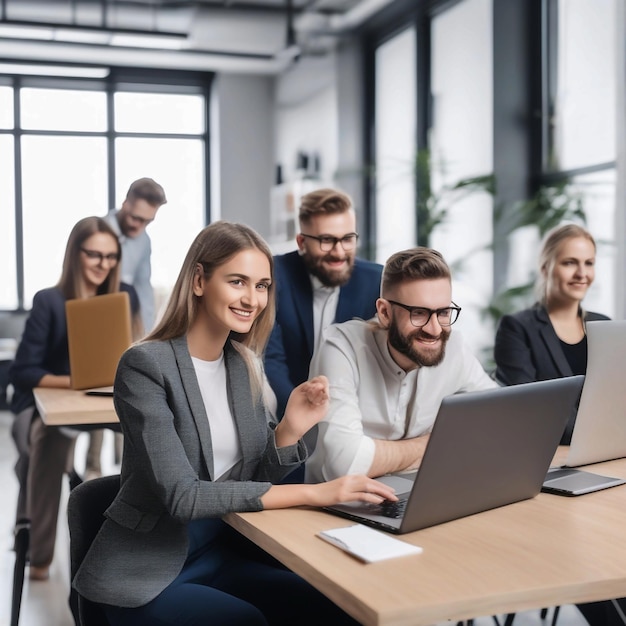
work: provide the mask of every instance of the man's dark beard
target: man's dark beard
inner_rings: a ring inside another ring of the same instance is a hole
[[[394,318],[392,317],[388,331],[388,339],[389,343],[393,348],[419,366],[431,367],[438,365],[443,361],[445,354],[445,347],[450,335],[450,329],[442,329],[440,339],[442,343],[439,352],[435,354],[421,355],[413,346],[413,341],[420,338],[427,339],[437,339],[421,329],[417,329],[406,336],[402,335],[399,330]]]
[[[305,252],[301,257],[310,274],[317,277],[323,285],[330,287],[343,286],[349,281],[354,267],[354,256],[347,256],[346,258],[348,265],[347,270],[340,273],[336,271],[328,270],[322,266],[322,261],[337,260],[337,258],[329,255],[315,259]]]

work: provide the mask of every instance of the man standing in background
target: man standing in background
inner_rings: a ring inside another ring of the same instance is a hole
[[[379,295],[382,266],[356,258],[358,235],[356,231],[356,218],[350,197],[343,192],[332,189],[318,189],[302,197],[299,213],[300,232],[296,238],[299,250],[275,257],[276,321],[266,350],[265,367],[268,380],[277,398],[277,417],[281,419],[290,394],[294,387],[308,379],[309,364],[328,326],[333,323],[346,321],[356,317],[368,319],[376,313],[375,303]]]
[[[122,248],[121,281],[133,285],[139,297],[142,319],[145,333],[150,331],[154,325],[155,313],[154,297],[151,281],[151,242],[145,228],[155,219],[158,209],[167,202],[163,188],[151,178],[140,178],[131,184],[121,208],[109,211],[105,218],[118,235]]]

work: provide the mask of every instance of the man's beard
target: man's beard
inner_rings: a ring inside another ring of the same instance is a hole
[[[402,335],[394,318],[392,317],[388,331],[388,339],[389,343],[393,348],[419,366],[432,367],[440,364],[444,360],[446,344],[450,336],[450,329],[442,329],[441,334],[439,338],[441,342],[440,349],[435,353],[429,351],[426,353],[422,353],[415,347],[413,342],[418,339],[434,340],[438,338],[427,333],[421,329],[416,330],[407,335]]]
[[[343,286],[349,281],[354,267],[355,260],[353,255],[346,255],[347,266],[340,270],[336,270],[328,269],[321,264],[325,261],[335,261],[341,259],[331,254],[326,254],[325,256],[316,258],[311,256],[305,252],[301,257],[310,274],[317,277],[323,285],[330,287]]]

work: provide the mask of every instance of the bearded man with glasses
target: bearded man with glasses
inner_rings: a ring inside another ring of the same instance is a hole
[[[275,257],[276,322],[266,350],[265,361],[266,374],[277,399],[277,418],[282,417],[289,396],[294,387],[308,379],[309,364],[327,329],[333,323],[346,321],[356,317],[367,319],[373,316],[379,291],[382,266],[356,258],[358,238],[355,212],[350,197],[341,191],[330,189],[319,189],[302,197],[299,212],[300,233],[296,237],[297,251]]]
[[[429,248],[419,247],[395,253],[384,266],[380,296],[376,301],[377,318],[369,321],[355,320],[335,325],[326,333],[325,340],[311,365],[311,376],[325,374],[330,382],[330,407],[325,420],[319,423],[316,446],[306,465],[306,481],[322,482],[342,475],[360,473],[375,477],[394,472],[416,469],[419,465],[442,398],[448,395],[497,387],[468,348],[459,332],[451,330],[462,309],[452,301],[450,269],[440,253]]]

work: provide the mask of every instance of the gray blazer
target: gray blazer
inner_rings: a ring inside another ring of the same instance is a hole
[[[261,401],[253,402],[248,369],[240,353],[228,342],[224,350],[229,400],[239,437],[243,459],[224,482],[213,482],[213,455],[209,424],[185,336],[173,340],[148,342],[131,347],[121,358],[115,381],[115,406],[125,437],[120,492],[106,513],[106,519],[72,583],[80,594],[92,601],[125,607],[142,606],[154,598],[177,577],[184,564],[188,551],[187,524],[191,520],[220,517],[229,512],[259,511],[263,508],[260,498],[267,490],[306,459],[306,449],[302,443],[277,450],[274,438],[275,422]]]

